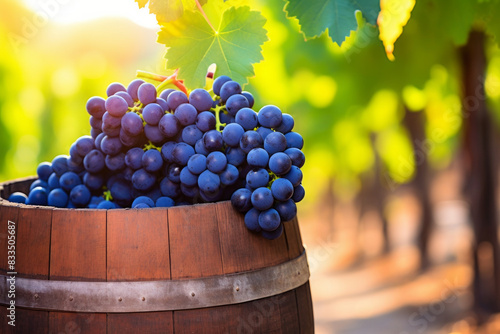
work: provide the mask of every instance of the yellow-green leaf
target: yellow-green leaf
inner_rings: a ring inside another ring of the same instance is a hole
[[[161,23],[165,23],[173,21],[179,19],[183,15],[186,10],[191,10],[195,8],[196,4],[195,0],[136,0],[140,8],[144,7],[149,1],[149,9],[150,13],[155,14],[158,22]],[[204,5],[207,0],[199,0],[200,5]]]
[[[394,44],[402,33],[404,27],[410,19],[411,13],[415,4],[415,0],[381,0],[381,11],[378,19],[378,23],[380,32],[379,37],[383,42],[387,56],[390,60],[394,60],[393,50],[394,52]]]

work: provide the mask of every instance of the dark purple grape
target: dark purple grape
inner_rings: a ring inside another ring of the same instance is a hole
[[[220,95],[221,101],[225,103],[228,99],[230,97],[236,94],[241,94],[242,90],[240,84],[234,81],[229,81],[225,83],[221,87],[220,91]]]
[[[99,119],[101,119],[106,111],[105,105],[105,101],[103,98],[95,96],[96,97],[92,97],[87,101],[86,108],[87,111],[90,115]]]
[[[229,97],[226,102],[226,108],[228,112],[229,115],[234,116],[235,116],[240,109],[244,108],[248,108],[249,106],[248,100],[243,95],[239,94],[236,94]]]
[[[168,138],[171,138],[176,136],[179,132],[181,128],[179,121],[175,115],[168,113],[164,115],[163,115],[159,122],[158,127],[161,132]]]
[[[250,92],[244,91],[241,94],[246,98],[249,104],[249,108],[252,108],[254,104],[254,99],[253,95]]]
[[[119,153],[122,150],[123,146],[119,138],[115,137],[105,136],[102,140],[100,146],[103,153],[109,155],[115,155]]]
[[[128,106],[129,108],[127,101],[123,98],[119,96],[115,95],[114,95],[112,96],[111,96],[106,100],[105,105],[107,112],[113,116],[118,117],[122,117],[128,110]]]
[[[277,107],[273,105],[267,105],[260,109],[258,115],[258,120],[260,125],[266,127],[271,128],[275,128],[279,126],[282,122],[282,114],[281,110]]]
[[[148,105],[148,104],[156,102],[157,93],[156,88],[155,86],[149,83],[144,83],[139,86],[137,95],[140,102],[144,105]]]
[[[141,168],[135,172],[134,173],[132,177],[132,183],[134,188],[138,190],[147,190],[149,189],[155,184],[156,178],[154,175]]]
[[[197,110],[198,112],[207,111],[211,109],[213,101],[210,95],[206,90],[202,89],[195,89],[190,93],[189,98],[189,103],[194,106]]]
[[[207,111],[203,111],[205,112],[202,112],[197,115],[196,126],[203,132],[207,132],[210,130],[214,130],[216,125],[216,119],[213,113]]]
[[[120,83],[114,82],[115,83],[111,83],[107,88],[106,93],[108,97],[110,97],[116,93],[121,91],[125,92],[127,91],[125,87]]]
[[[128,85],[127,90],[128,94],[131,96],[134,101],[138,101],[139,100],[138,95],[137,96],[139,86],[146,82],[141,79],[135,79]]]
[[[162,117],[165,113],[160,105],[156,103],[151,103],[144,107],[142,114],[145,122],[149,124],[150,125],[157,125]]]
[[[143,149],[137,147],[133,147],[135,148],[132,148],[126,153],[124,163],[125,161],[126,166],[134,170],[140,169],[142,166],[142,158],[144,153]]]
[[[126,133],[133,137],[140,135],[143,131],[143,123],[141,117],[135,113],[131,112],[125,114],[121,120],[121,126]]]
[[[152,142],[152,143],[159,144],[165,141],[166,140],[166,136],[162,132],[158,126],[152,126],[148,124],[147,123],[144,127],[144,131],[146,138]]]
[[[114,95],[122,97],[127,103],[129,107],[133,107],[134,105],[134,101],[130,95],[126,92],[125,92],[119,91],[121,92],[118,92]]]
[[[231,81],[231,78],[227,76],[223,75],[218,77],[214,80],[213,87],[213,92],[218,96],[220,96],[220,90],[223,84],[229,81]]]
[[[174,114],[178,119],[180,124],[184,126],[187,126],[195,123],[198,113],[195,107],[188,103],[186,103],[179,105],[175,110]]]
[[[244,133],[241,138],[240,143],[240,148],[246,153],[250,152],[251,150],[255,148],[262,147],[263,145],[263,140],[261,136],[255,131],[249,130]]]
[[[274,153],[281,152],[285,151],[287,147],[287,142],[285,137],[286,136],[279,132],[272,132],[265,138],[264,143],[264,149],[270,154],[268,155],[273,155]]]
[[[101,171],[105,166],[105,157],[102,152],[96,149],[94,149],[86,155],[83,161],[84,167],[88,172],[93,173],[97,173]]]
[[[223,144],[222,134],[219,132],[215,130],[210,130],[203,135],[203,143],[205,147],[208,151],[213,151],[221,149]]]
[[[166,101],[168,97],[171,93],[177,91],[174,89],[165,89],[167,90],[163,90],[160,94],[159,97]]]
[[[111,171],[118,171],[124,168],[125,166],[125,155],[124,153],[120,153],[118,154],[113,156],[107,155],[105,159],[105,164],[107,168]]]
[[[189,102],[187,97],[185,93],[180,91],[175,91],[171,93],[170,93],[167,98],[167,104],[168,104],[171,111],[177,110],[175,109],[182,104],[187,103]]]

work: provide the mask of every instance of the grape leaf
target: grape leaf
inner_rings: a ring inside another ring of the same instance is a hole
[[[438,10],[442,18],[442,28],[457,46],[463,45],[466,43],[477,12],[477,0],[462,0],[460,1],[455,1],[451,2],[445,1],[435,1]]]
[[[184,14],[185,10],[190,10],[195,8],[196,4],[195,0],[135,0],[139,5],[140,8],[144,8],[149,1],[149,9],[150,13],[155,14],[158,22],[161,23],[166,23],[180,18]],[[204,5],[208,0],[199,0],[200,5]]]
[[[379,38],[383,41],[387,56],[390,60],[394,60],[393,52],[395,42],[403,32],[403,27],[406,25],[410,18],[412,9],[415,5],[415,0],[381,0],[381,10],[378,21],[380,31]]]
[[[340,46],[348,35],[349,37],[351,31],[357,29],[357,22],[355,16],[355,11],[360,10],[368,23],[376,25],[378,15],[380,11],[380,0],[288,0],[285,6],[285,10],[288,17],[296,17],[299,21],[300,26],[303,33],[306,38],[314,38],[319,36],[328,28],[330,38]]]
[[[181,19],[162,25],[161,30],[158,35],[158,42],[166,45],[168,49],[165,56],[167,69],[174,69],[179,68],[179,78],[184,79],[186,86],[190,88],[203,87],[207,70],[213,62],[217,65],[216,75],[228,75],[234,80],[243,84],[247,82],[247,77],[254,76],[253,64],[262,60],[261,45],[268,40],[266,31],[263,27],[266,20],[259,12],[250,10],[248,6],[240,7],[234,7],[228,4],[222,14],[210,15],[216,12],[211,6],[219,6],[218,1],[208,1],[206,13],[216,30],[212,29],[199,11],[187,13]]]

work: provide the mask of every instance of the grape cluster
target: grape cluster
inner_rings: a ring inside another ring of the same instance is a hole
[[[297,212],[296,203],[304,197],[301,168],[305,161],[302,136],[293,131],[294,119],[275,106],[265,106],[257,112],[253,110],[254,98],[250,93],[243,91],[240,85],[226,76],[220,76],[213,81],[213,96],[205,89],[195,89],[188,95],[181,90],[167,89],[158,94],[155,86],[140,79],[133,80],[127,87],[113,82],[107,89],[107,99],[93,97],[88,100],[86,110],[90,115],[91,135],[78,138],[69,150],[69,155],[56,156],[51,162],[42,162],[37,169],[38,178],[31,185],[29,194],[15,193],[8,197],[10,201],[34,205],[46,205],[63,208],[86,208],[109,209],[125,207],[140,208],[160,207],[230,200],[234,208],[245,215],[244,221],[247,228],[269,239],[279,238],[283,230],[282,223],[294,218]]]

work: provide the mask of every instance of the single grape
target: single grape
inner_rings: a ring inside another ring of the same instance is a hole
[[[235,116],[240,109],[249,107],[249,103],[245,96],[241,94],[236,94],[229,97],[226,102],[226,108],[227,110],[229,115],[234,116]]]
[[[59,177],[54,173],[53,173],[49,176],[48,183],[47,181],[49,190],[55,189],[56,188],[60,188],[59,179]]]
[[[129,108],[127,101],[123,98],[119,96],[115,95],[113,95],[106,100],[105,105],[107,112],[113,116],[118,117],[120,117],[124,115],[128,110],[128,106]]]
[[[246,130],[252,130],[257,127],[258,123],[258,118],[257,113],[253,110],[249,108],[241,108],[236,114],[235,118],[235,122],[239,124]]]
[[[288,132],[292,131],[292,130],[294,126],[294,120],[292,116],[288,114],[284,113],[282,115],[282,121],[280,125],[276,128],[276,131],[278,131],[284,134],[288,133]]]
[[[180,91],[175,91],[168,95],[168,96],[166,101],[169,106],[170,110],[172,111],[176,110],[178,106],[182,104],[187,103],[189,102],[187,97],[185,93]]]
[[[147,190],[151,188],[154,184],[156,180],[156,177],[152,174],[141,168],[135,172],[134,173],[132,177],[132,183],[135,189],[140,190]]]
[[[233,165],[229,164],[227,164],[226,168],[219,174],[221,182],[223,185],[228,186],[235,184],[239,177],[239,173],[238,168]]]
[[[142,165],[145,170],[152,173],[156,172],[160,170],[163,164],[163,160],[161,154],[158,150],[154,149],[150,149],[145,152],[142,156]]]
[[[220,96],[220,91],[223,84],[229,81],[231,81],[231,78],[227,76],[223,75],[218,77],[214,80],[213,87],[213,92],[218,96]]]
[[[195,107],[188,103],[183,103],[176,108],[174,114],[177,118],[178,119],[180,124],[184,126],[187,126],[196,122],[196,120],[198,113]]]
[[[272,231],[265,231],[263,230],[261,234],[264,238],[270,240],[274,240],[278,238],[282,235],[283,231],[283,224],[280,224],[278,228],[276,230]]]
[[[24,193],[20,192],[14,192],[8,197],[8,201],[15,203],[27,204],[26,203],[26,202],[28,198]]]
[[[172,138],[178,134],[181,128],[181,123],[180,125],[179,121],[175,115],[167,113],[167,114],[163,115],[159,122],[158,127],[161,132],[168,138]]]
[[[87,186],[87,188],[91,189],[92,190],[97,190],[101,189],[104,184],[104,176],[100,174],[94,174],[87,172],[86,172],[83,177],[83,184]]]
[[[271,191],[274,198],[279,201],[286,201],[292,198],[294,191],[294,187],[290,181],[284,178],[279,178],[275,180],[274,180],[271,186]]]
[[[269,160],[269,156],[268,152],[264,149],[260,148],[254,148],[248,153],[247,157],[247,161],[250,166],[256,167],[260,167],[265,168],[267,165]]]
[[[154,126],[147,124],[144,127],[144,133],[147,139],[151,141],[152,143],[156,144],[160,144],[165,141],[166,137],[159,127],[160,126]]]
[[[226,167],[227,163],[227,159],[225,155],[221,152],[217,151],[213,151],[215,152],[212,152],[207,156],[206,161],[207,169],[212,172],[217,174],[223,171]]]
[[[143,131],[143,123],[141,117],[135,113],[131,112],[126,114],[125,114],[121,120],[121,126],[126,133],[133,137],[140,135]]]
[[[259,217],[261,212],[255,208],[251,208],[245,215],[244,218],[244,222],[247,229],[254,232],[259,232],[262,230],[259,224]]]
[[[290,171],[282,177],[290,181],[294,187],[297,187],[302,181],[303,175],[301,170],[297,166],[293,166],[292,164]]]
[[[127,91],[134,101],[138,101],[139,100],[138,95],[138,88],[144,83],[146,82],[141,79],[136,79],[129,83],[129,84],[127,88]]]
[[[186,143],[192,146],[194,146],[198,140],[199,140],[203,137],[203,133],[201,130],[200,131],[196,125],[192,124],[184,128],[182,132],[182,140]]]
[[[268,188],[262,187],[254,190],[251,197],[251,201],[253,206],[257,209],[261,211],[267,210],[268,209],[272,207],[274,200],[274,199],[271,192]]]
[[[202,112],[197,115],[196,126],[203,132],[207,132],[210,130],[214,130],[216,125],[216,120],[215,115],[208,111],[203,111],[205,112]]]
[[[249,104],[249,108],[252,108],[254,104],[254,99],[253,95],[250,92],[244,91],[241,94],[246,98]]]
[[[195,186],[191,187],[186,186],[186,185],[181,183],[180,186],[180,187],[182,194],[189,198],[195,198],[199,196],[200,192],[199,193],[199,188]],[[193,203],[188,203],[191,204]]]
[[[296,166],[300,168],[304,165],[305,161],[305,156],[303,152],[300,149],[296,148],[289,148],[284,151],[288,156],[289,156],[292,161],[292,165]]]
[[[219,132],[215,130],[210,130],[203,135],[203,143],[206,149],[211,152],[212,151],[218,150],[222,148],[223,143],[222,134]]]
[[[289,172],[292,166],[292,162],[288,155],[282,152],[277,152],[270,157],[269,162],[269,169],[274,173],[277,175],[283,175]]]
[[[41,206],[47,205],[48,194],[46,189],[41,187],[35,187],[34,189],[30,191],[26,204],[33,205],[43,205]]]
[[[206,170],[200,174],[198,178],[198,184],[199,188],[205,192],[209,193],[213,193],[219,190],[220,184],[220,179],[218,175],[208,170]]]
[[[225,144],[232,147],[235,147],[240,146],[239,145],[241,138],[245,132],[245,131],[242,126],[236,123],[233,123],[226,125],[222,133],[222,137]]]
[[[195,145],[195,151],[197,154],[201,154],[205,156],[206,156],[210,153],[207,149],[204,144],[203,138],[199,140],[198,140]]]
[[[286,134],[285,135],[287,142],[287,148],[296,148],[300,150],[303,148],[304,143],[303,139],[301,135],[295,132],[290,132]]]
[[[37,174],[39,178],[40,179],[47,182],[50,176],[53,172],[52,168],[52,164],[48,162],[43,162],[39,164],[37,168]]]
[[[76,151],[81,157],[83,157],[89,153],[89,152],[95,148],[94,141],[93,137],[87,136],[83,136],[79,138],[78,138],[75,143]]]
[[[265,127],[258,127],[256,131],[258,133],[262,136],[262,137],[264,141],[266,137],[267,138],[268,135],[274,132],[273,130]]]
[[[68,192],[72,190],[76,186],[81,184],[81,181],[79,177],[76,173],[72,172],[66,172],[61,176],[59,181],[60,183],[61,188]]]
[[[123,145],[120,140],[119,137],[111,137],[106,135],[102,140],[100,145],[102,152],[108,155],[115,155],[119,153],[122,149]]]
[[[274,209],[272,208],[261,212],[259,215],[258,222],[259,220],[259,226],[265,231],[273,231],[277,229],[280,225],[281,223],[281,219],[279,213]]]
[[[240,141],[240,147],[245,153],[249,153],[252,149],[263,146],[263,140],[261,136],[255,131],[253,131],[249,130],[244,133]]]
[[[135,209],[141,209],[150,208],[152,207],[145,203],[140,203],[134,206],[131,207]]]
[[[159,97],[164,100],[167,101],[168,96],[173,92],[177,91],[174,89],[165,89],[167,90],[163,90],[160,94]]]
[[[150,198],[146,196],[140,196],[133,200],[132,207],[137,207],[135,206],[141,203],[147,204],[149,207],[153,207],[155,206],[155,202]]]
[[[90,124],[92,129],[97,129],[102,131],[102,119],[92,116],[90,116],[89,120],[89,124]]]
[[[246,154],[241,148],[237,147],[233,148],[234,147],[228,147],[226,150],[226,156],[229,164],[231,164],[235,166],[240,166],[245,160],[247,155]]]
[[[163,112],[169,112],[170,108],[169,108],[168,104],[165,99],[159,97],[156,99],[156,103],[161,107]]]
[[[183,167],[180,166],[176,164],[173,164],[169,165],[166,173],[165,173],[168,179],[173,182],[178,183],[180,182],[180,173]]]
[[[288,200],[284,202],[277,202],[274,207],[277,210],[281,217],[283,222],[289,221],[293,219],[296,216],[297,212],[297,208],[295,202],[291,199]]]
[[[118,171],[124,168],[125,168],[125,154],[123,153],[117,153],[119,154],[113,156],[107,155],[105,158],[105,164],[107,168],[111,171]]]
[[[269,181],[269,174],[267,170],[263,168],[254,168],[247,173],[246,178],[246,182],[248,186],[252,189],[256,189],[262,187],[266,187]]]
[[[132,148],[128,151],[127,152],[125,156],[125,162],[126,166],[127,166],[134,170],[140,169],[142,166],[142,157],[144,153],[144,150],[140,148],[136,147]]]
[[[116,207],[116,206],[113,202],[106,200],[102,201],[95,207],[98,209],[115,209]]]
[[[277,107],[272,105],[267,105],[260,109],[258,115],[258,120],[260,124],[261,125],[265,127],[271,128],[275,128],[279,126],[282,122],[282,114],[281,110]]]
[[[76,186],[71,190],[70,195],[71,202],[77,207],[85,207],[90,202],[91,194],[89,189],[84,185],[81,184]]]
[[[100,134],[99,134],[95,140],[94,144],[96,149],[101,150],[100,143],[101,145],[102,140],[106,134],[102,133]]]
[[[173,162],[172,152],[176,144],[175,142],[169,141],[162,145],[161,151],[162,157],[165,162],[169,163]]]
[[[183,184],[189,187],[193,187],[193,186],[197,185],[198,177],[198,176],[190,172],[191,171],[187,168],[189,167],[184,167],[181,171],[180,176],[180,180],[181,184]]]
[[[119,92],[118,92],[114,95],[122,97],[127,103],[129,108],[134,106],[134,101],[130,95],[126,92],[121,91]]]
[[[108,185],[108,187],[115,203],[125,207],[130,205],[133,199],[131,183],[119,177],[112,184]]]
[[[222,102],[227,102],[228,98],[236,94],[241,94],[242,90],[241,87],[238,82],[232,81],[226,81],[228,82],[224,83],[220,89],[220,97]]]
[[[195,89],[190,93],[189,98],[189,103],[194,106],[197,110],[198,112],[207,111],[212,107],[212,103],[213,101],[210,95],[206,90],[202,89]]]
[[[121,91],[126,92],[126,88],[120,83],[115,82],[108,85],[106,92],[107,96],[110,97],[114,95],[116,93]]]
[[[175,183],[171,181],[166,177],[165,176],[160,183],[160,189],[163,196],[166,196],[171,198],[175,198],[179,197],[180,193],[180,188],[179,183]]]
[[[138,89],[137,95],[140,102],[144,105],[148,105],[148,104],[156,102],[157,93],[156,88],[155,86],[151,84],[146,82],[146,83],[141,84]]]
[[[151,103],[144,107],[144,108],[142,112],[143,117],[145,122],[149,124],[150,125],[157,125],[162,117],[165,113],[160,105],[156,103]]]
[[[56,175],[60,177],[63,174],[68,170],[67,159],[68,161],[68,156],[64,155],[57,155],[52,161],[52,168]]]
[[[188,161],[191,156],[195,154],[194,148],[191,146],[185,143],[180,142],[182,143],[177,143],[173,149],[172,152],[173,161],[178,164],[182,166],[186,166]]]
[[[238,211],[242,213],[245,213],[251,209],[252,207],[251,199],[252,193],[253,192],[248,189],[244,188],[240,188],[233,193],[231,197],[231,202],[234,208]]]
[[[305,194],[305,190],[302,185],[300,185],[294,188],[294,194],[292,198],[295,203],[299,202],[304,198]]]
[[[48,187],[48,183],[42,180],[38,179],[34,181],[33,181],[30,186],[30,191],[36,187],[41,187],[47,189]]]
[[[205,171],[207,167],[207,159],[204,155],[200,154],[193,154],[189,159],[187,165],[187,167],[192,174],[198,175]]]
[[[168,197],[161,197],[156,200],[156,207],[173,207],[175,204],[174,200],[172,198]]]
[[[106,111],[105,105],[105,101],[103,98],[95,96],[96,97],[92,97],[87,101],[86,108],[87,112],[92,116],[98,119],[101,119]]]

